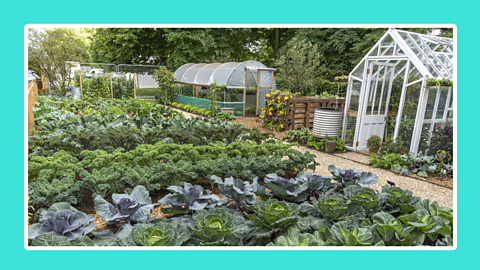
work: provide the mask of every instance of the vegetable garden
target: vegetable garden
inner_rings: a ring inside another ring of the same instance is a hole
[[[180,112],[156,103],[137,99],[105,99],[85,96],[83,101],[45,96],[39,96],[34,112],[34,134],[28,140],[28,161],[29,215],[28,242],[30,246],[298,246],[453,246],[453,210],[415,196],[411,191],[388,185],[382,187],[381,193],[369,187],[378,182],[378,176],[370,172],[328,165],[329,175],[320,176],[312,172],[318,164],[313,153],[296,150],[297,143],[287,143],[273,138],[273,133],[245,127],[241,124],[233,124],[226,119],[197,117],[188,119]],[[292,140],[298,135],[300,140],[313,141],[308,136],[291,132]],[[161,211],[163,218],[157,218],[154,211]],[[99,220],[107,224],[100,228]]]

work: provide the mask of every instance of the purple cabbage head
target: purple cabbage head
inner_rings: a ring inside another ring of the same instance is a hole
[[[128,194],[113,194],[112,199],[115,205],[114,207],[99,195],[96,196],[94,200],[95,203],[94,207],[97,214],[104,219],[107,224],[114,224],[121,221],[125,221],[129,223],[131,221],[145,223],[154,206],[151,201],[149,194],[145,187],[141,186],[136,186],[130,195]]]
[[[264,177],[265,186],[270,189],[275,196],[283,198],[288,200],[298,202],[303,201],[309,196],[305,192],[308,188],[308,182],[303,182],[296,179],[290,179],[283,178],[274,173],[268,174]]]
[[[211,190],[206,190],[206,195],[203,194],[203,188],[198,185],[194,186],[189,183],[185,183],[183,188],[178,186],[171,186],[167,189],[173,193],[169,194],[157,202],[164,204],[171,204],[171,207],[162,207],[162,212],[164,208],[166,212],[170,212],[173,208],[179,211],[194,210],[198,210],[206,208],[204,207],[213,208],[219,203],[220,199],[217,195],[211,194]]]
[[[65,236],[69,240],[84,236],[92,231],[95,227],[94,218],[84,213],[79,211],[72,207],[67,203],[56,203],[47,210],[42,212],[40,216],[39,222],[32,225],[28,228],[28,239],[31,240],[40,235],[54,232],[57,236]]]

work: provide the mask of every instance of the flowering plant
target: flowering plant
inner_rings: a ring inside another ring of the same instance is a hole
[[[288,91],[282,91],[278,90],[270,94],[267,94],[265,98],[265,108],[261,109],[262,115],[260,116],[263,120],[263,127],[277,131],[281,131],[285,130],[287,122],[286,123],[287,101],[294,96],[300,95],[300,93],[292,93]]]

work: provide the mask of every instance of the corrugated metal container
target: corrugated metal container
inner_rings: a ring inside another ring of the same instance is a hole
[[[338,109],[330,108],[315,108],[315,111],[313,125],[313,136],[319,138],[338,138],[342,120],[343,111]]]

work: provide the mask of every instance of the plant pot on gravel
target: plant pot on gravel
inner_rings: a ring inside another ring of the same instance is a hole
[[[337,143],[336,141],[332,141],[328,140],[329,141],[325,141],[325,152],[329,153],[333,153],[335,151],[336,143]]]
[[[372,135],[367,141],[367,146],[369,149],[369,153],[377,153],[379,149],[382,142],[382,139],[377,135]]]

